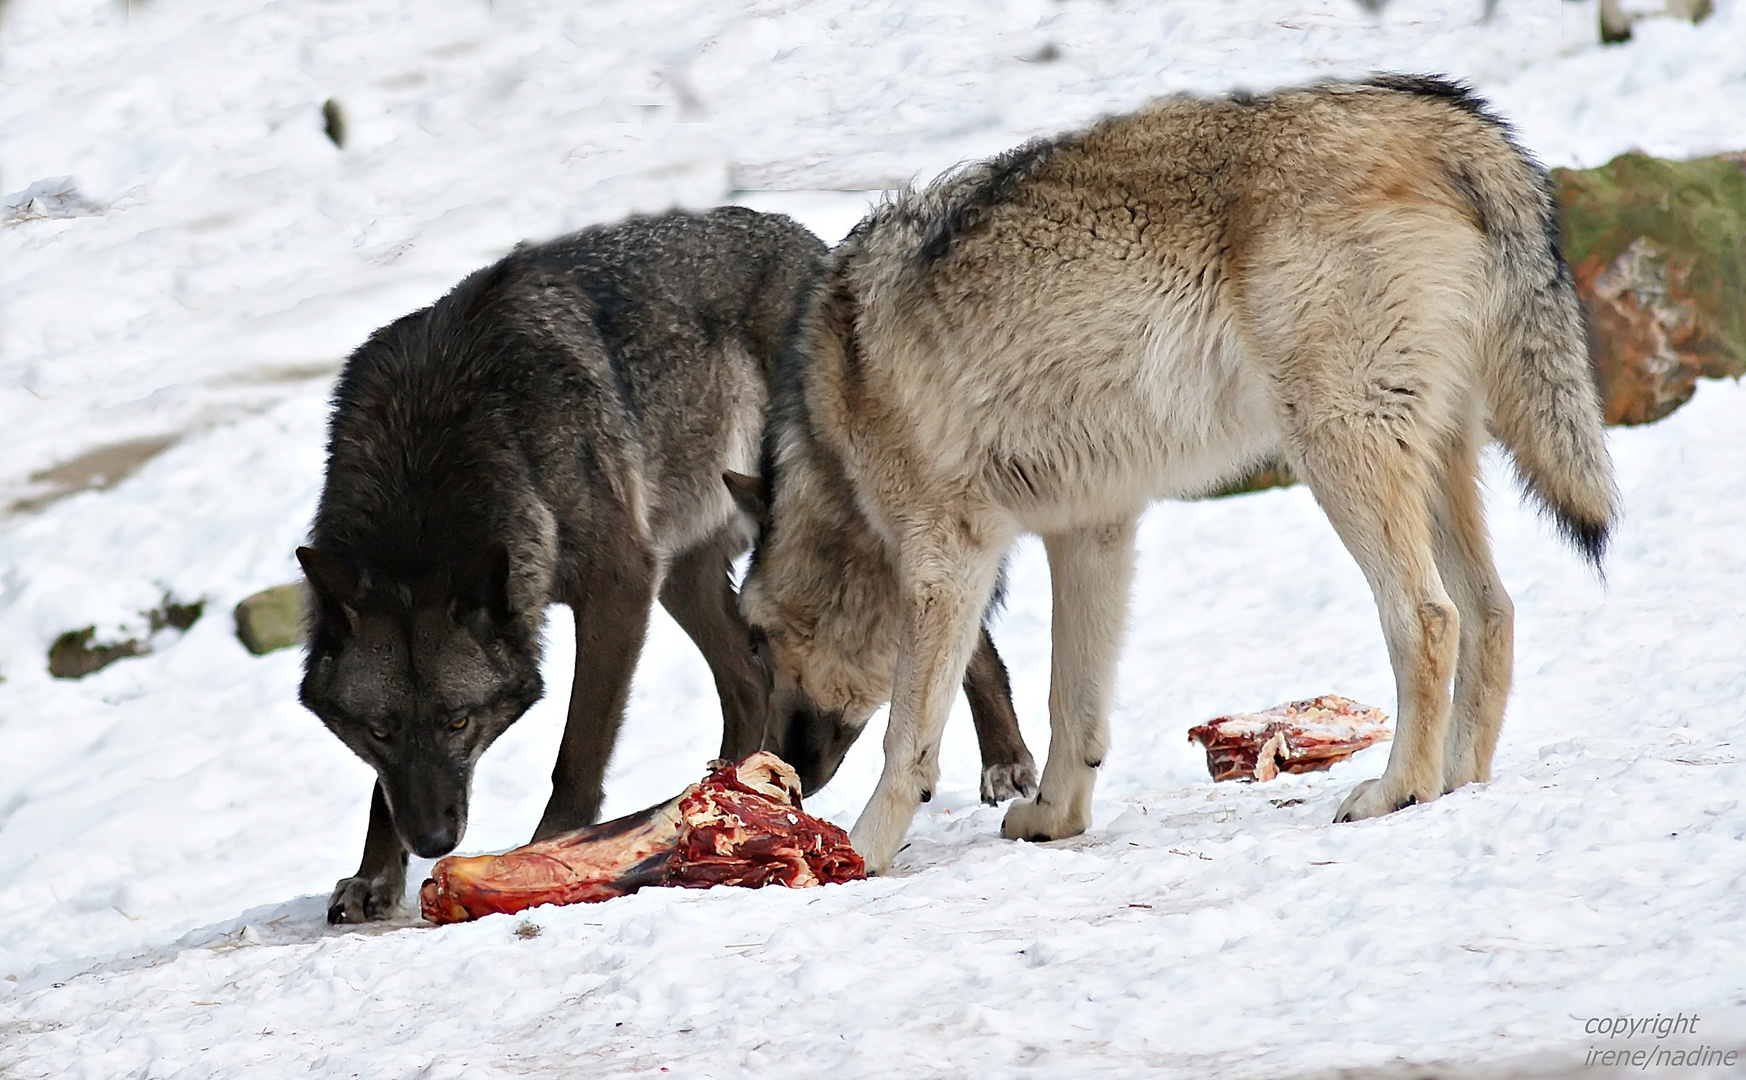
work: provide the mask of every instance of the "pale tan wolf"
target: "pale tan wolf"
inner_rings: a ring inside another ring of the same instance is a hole
[[[1278,454],[1305,480],[1372,586],[1398,686],[1398,731],[1384,775],[1357,786],[1336,818],[1368,819],[1488,777],[1511,677],[1513,612],[1490,557],[1476,477],[1477,454],[1494,435],[1567,536],[1598,565],[1616,504],[1580,307],[1560,247],[1546,175],[1467,88],[1434,78],[1391,77],[1214,101],[1177,98],[967,168],[876,209],[840,247],[812,312],[804,355],[777,396],[766,438],[767,518],[741,604],[777,673],[777,705],[790,724],[856,729],[895,685],[882,777],[852,836],[873,871],[887,869],[937,777],[940,734],[1004,553],[1019,532],[1042,534],[1052,575],[1051,747],[1037,795],[1008,809],[1004,836],[1057,839],[1086,829],[1128,599],[1136,518],[1152,499],[1201,493]]]

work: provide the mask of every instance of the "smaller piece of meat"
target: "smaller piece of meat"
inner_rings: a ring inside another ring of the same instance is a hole
[[[419,892],[424,917],[435,924],[463,921],[494,913],[512,913],[535,905],[601,901],[654,885],[700,888],[716,885],[806,887],[863,878],[865,866],[841,829],[800,810],[800,783],[794,770],[774,754],[760,751],[739,762],[711,761],[709,774],[674,800],[619,819],[536,842],[500,855],[439,859]]]
[[[1378,709],[1332,694],[1306,700],[1292,702],[1255,713],[1232,714],[1189,729],[1188,739],[1200,742],[1206,750],[1209,771],[1215,781],[1234,779],[1270,780],[1282,771],[1297,773],[1322,770],[1368,746],[1393,738],[1385,715]]]

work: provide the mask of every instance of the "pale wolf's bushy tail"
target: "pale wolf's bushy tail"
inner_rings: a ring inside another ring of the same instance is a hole
[[[1425,78],[1404,86],[1377,79],[1379,85],[1443,98],[1480,121],[1471,138],[1457,139],[1444,163],[1449,179],[1470,201],[1491,246],[1484,367],[1491,433],[1509,449],[1522,482],[1544,505],[1565,535],[1598,569],[1617,510],[1617,494],[1602,431],[1602,411],[1590,357],[1587,329],[1570,271],[1560,251],[1558,209],[1545,171],[1511,139],[1508,128],[1463,86]]]

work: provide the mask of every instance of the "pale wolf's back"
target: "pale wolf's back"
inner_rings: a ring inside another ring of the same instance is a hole
[[[1229,458],[1223,470],[1244,467],[1273,448],[1260,386],[1240,372],[1241,311],[1266,307],[1271,298],[1246,294],[1269,235],[1325,206],[1350,207],[1360,186],[1372,200],[1413,202],[1457,213],[1474,229],[1473,246],[1442,253],[1450,263],[1475,259],[1473,363],[1489,429],[1509,450],[1522,478],[1584,554],[1598,562],[1616,506],[1582,313],[1558,245],[1558,214],[1543,170],[1514,142],[1507,127],[1461,86],[1437,79],[1390,76],[1355,85],[1330,85],[1258,98],[1173,99],[1073,134],[1033,142],[900,196],[862,223],[837,256],[836,286],[865,336],[934,343],[977,334],[981,346],[960,353],[991,355],[1005,340],[1080,365],[1088,392],[1098,390],[1098,354],[1116,340],[1132,347],[1172,339],[1191,369],[1169,371],[1174,400],[1163,404],[1177,453]],[[1024,366],[1010,364],[1001,373],[1015,384],[983,387],[981,396],[993,402],[1023,399]],[[946,424],[924,436],[940,449],[952,446],[954,430]],[[938,379],[973,378],[975,373],[941,370]],[[1116,397],[1131,388],[1115,378],[1107,389]],[[998,295],[999,311],[979,303]],[[1029,482],[1047,482],[1036,465]]]

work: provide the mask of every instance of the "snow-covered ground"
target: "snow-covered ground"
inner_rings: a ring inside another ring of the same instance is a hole
[[[1595,164],[1631,146],[1674,156],[1746,146],[1746,1],[1726,0],[1703,26],[1652,21],[1625,47],[1593,45],[1593,4],[1507,0],[1482,24],[1480,0],[1396,0],[1376,17],[1345,0],[708,3],[704,0],[346,0],[13,0],[0,6],[0,194],[35,192],[0,215],[0,716],[0,1077],[677,1075],[1140,1075],[1268,1077],[1399,1059],[1479,1062],[1619,1045],[1584,1030],[1590,1017],[1699,1014],[1701,1028],[1678,1045],[1746,1045],[1746,561],[1746,387],[1713,383],[1666,423],[1610,435],[1627,509],[1604,587],[1554,540],[1493,467],[1491,513],[1502,573],[1518,604],[1517,681],[1492,783],[1376,822],[1328,825],[1342,793],[1383,766],[1384,747],[1316,776],[1213,786],[1184,729],[1213,715],[1331,691],[1394,708],[1383,645],[1364,582],[1303,490],[1157,508],[1149,517],[1094,827],[1082,838],[1039,847],[998,840],[999,811],[977,806],[975,743],[962,716],[949,729],[942,784],[891,877],[819,891],[671,891],[438,929],[413,919],[360,931],[324,925],[326,890],[357,864],[371,776],[295,702],[296,654],[251,658],[231,635],[229,607],[252,590],[289,579],[320,481],[325,394],[340,360],[372,328],[426,301],[513,243],[639,210],[735,200],[792,213],[835,240],[881,188],[1168,91],[1255,88],[1380,68],[1470,77],[1549,164]],[[609,814],[665,799],[699,775],[720,723],[708,672],[679,630],[658,615],[609,785]],[[524,841],[545,801],[572,644],[557,618],[547,654],[556,699],[540,703],[480,764],[468,851]],[[1017,550],[1009,608],[996,627],[1032,749],[1046,748],[1047,585],[1039,548]],[[44,651],[64,629],[133,630],[165,593],[209,602],[191,632],[76,683],[48,678]],[[875,730],[810,808],[849,824],[879,770]],[[117,444],[146,461],[116,485],[116,464],[47,472]],[[323,136],[321,105],[333,97],[349,121],[343,151]]]

